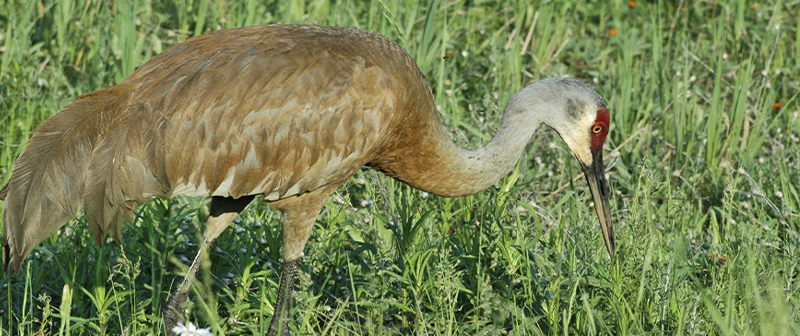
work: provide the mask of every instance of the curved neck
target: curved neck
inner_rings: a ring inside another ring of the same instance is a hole
[[[513,98],[501,120],[499,129],[488,144],[481,148],[473,150],[460,148],[452,142],[438,119],[424,127],[427,131],[424,135],[417,138],[412,150],[407,151],[400,162],[396,162],[388,167],[381,167],[386,173],[418,189],[441,196],[454,197],[474,194],[488,188],[496,183],[514,168],[533,133],[541,123],[539,116],[545,111],[526,111]]]

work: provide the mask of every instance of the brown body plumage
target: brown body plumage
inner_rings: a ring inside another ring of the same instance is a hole
[[[511,170],[536,126],[544,122],[560,132],[585,167],[592,164],[587,142],[590,137],[565,135],[564,127],[583,126],[584,120],[601,120],[592,114],[606,108],[595,92],[574,81],[552,81],[538,86],[538,93],[515,97],[494,140],[483,149],[468,151],[456,147],[447,137],[435,108],[431,91],[419,68],[402,48],[379,34],[348,28],[285,25],[234,29],[197,37],[172,47],[152,59],[118,85],[81,96],[39,128],[16,163],[11,179],[0,194],[5,201],[3,246],[6,267],[16,274],[26,255],[82,209],[98,243],[108,234],[118,241],[126,218],[139,206],[158,196],[164,198],[177,194],[214,197],[203,248],[207,247],[255,195],[262,195],[272,206],[284,212],[284,257],[287,262],[299,261],[315,219],[328,195],[363,166],[369,166],[420,189],[444,196],[470,195],[487,187]],[[542,113],[524,114],[535,104],[567,110],[564,117],[551,120]],[[290,285],[294,263],[288,279],[285,271],[281,281]],[[558,91],[577,91],[575,99]],[[613,252],[613,233],[609,252]]]

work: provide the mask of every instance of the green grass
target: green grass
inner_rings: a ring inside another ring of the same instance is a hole
[[[618,248],[617,256],[609,261],[580,169],[554,131],[541,129],[518,168],[495,187],[473,196],[451,199],[429,196],[372,171],[362,171],[332,196],[319,219],[306,249],[292,313],[296,335],[631,335],[654,334],[725,335],[787,335],[800,333],[800,117],[800,26],[798,1],[649,1],[630,7],[627,1],[325,1],[115,1],[0,1],[0,169],[4,182],[30,135],[40,123],[79,95],[117,83],[158,52],[191,36],[239,26],[281,23],[311,23],[357,27],[385,34],[406,48],[431,82],[447,128],[458,144],[474,147],[488,142],[509,99],[526,84],[545,77],[570,75],[588,82],[606,99],[613,119],[606,154]],[[0,276],[0,335],[145,335],[162,333],[161,308],[196,250],[208,210],[201,199],[177,198],[145,205],[130,223],[122,243],[95,244],[80,216],[34,250],[19,276]],[[281,262],[279,213],[256,201],[219,238],[192,296],[190,319],[218,335],[263,334],[272,315]]]

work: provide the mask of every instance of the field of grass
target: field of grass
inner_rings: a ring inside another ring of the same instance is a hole
[[[79,95],[117,83],[158,52],[187,38],[225,28],[278,23],[308,23],[357,27],[379,32],[406,47],[431,82],[445,125],[457,143],[476,148],[489,140],[509,99],[527,84],[546,77],[569,76],[583,80],[605,97],[613,120],[605,153],[618,250],[615,259],[609,260],[580,167],[554,131],[541,128],[517,169],[494,187],[473,196],[452,199],[429,196],[375,172],[364,170],[334,194],[316,223],[299,276],[292,315],[294,335],[800,335],[800,103],[800,1],[572,1],[398,0],[368,1],[314,0],[259,1],[142,0],[120,1],[65,0],[57,2],[0,0],[0,175],[5,183],[16,159],[38,125]],[[206,200],[176,198],[143,206],[125,231],[123,243],[95,244],[81,216],[39,246],[24,263],[20,275],[0,277],[0,335],[146,335],[163,334],[162,307],[196,251],[207,213]],[[264,334],[272,315],[281,262],[279,213],[256,201],[217,240],[190,300],[190,320],[218,335]]]

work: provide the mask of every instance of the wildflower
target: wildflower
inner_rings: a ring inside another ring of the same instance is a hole
[[[617,30],[615,28],[611,28],[609,32],[610,36],[614,37],[615,36],[617,35]]]
[[[629,7],[634,8],[636,6],[636,2],[633,0],[632,0],[628,2]]]
[[[191,322],[188,323],[188,325],[184,325],[181,321],[174,328],[173,326],[172,332],[180,336],[213,336],[213,335],[208,328],[199,329]]]

